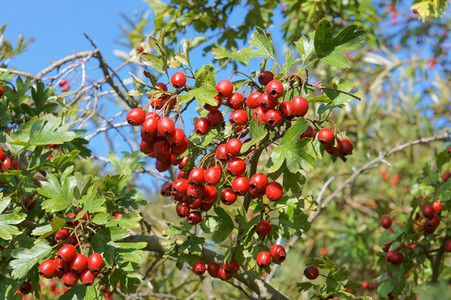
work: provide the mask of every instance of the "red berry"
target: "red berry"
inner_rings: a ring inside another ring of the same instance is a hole
[[[266,86],[266,91],[270,97],[279,99],[282,95],[284,90],[281,82],[277,80],[271,80]]]
[[[175,145],[175,144],[171,146],[172,152],[174,155],[178,155],[182,154],[187,150],[189,143],[188,138],[185,136],[181,144],[179,144]]]
[[[232,275],[234,274],[226,272],[224,268],[222,267],[221,266],[218,270],[218,276],[221,280],[225,281],[230,279],[234,276]]]
[[[142,53],[144,50],[145,49],[141,46],[137,46],[136,49],[136,50],[138,53]]]
[[[307,99],[304,98],[299,96],[295,96],[291,101],[292,109],[294,117],[295,116],[299,116],[304,117],[308,110],[308,103]]]
[[[226,144],[219,144],[216,150],[216,158],[221,161],[224,162],[226,162],[228,159],[228,157],[226,149]]]
[[[307,129],[304,132],[300,137],[300,139],[305,138],[312,138],[314,139],[316,134],[315,130],[312,126],[308,125]]]
[[[158,132],[161,136],[165,136],[165,137],[173,135],[175,132],[175,124],[173,120],[167,117],[163,117],[158,120],[157,127]]]
[[[212,207],[214,203],[210,203],[202,202],[201,207],[200,206],[201,210],[205,211],[209,211]]]
[[[58,84],[61,88],[63,86],[68,83],[67,82],[65,79],[61,79]]]
[[[176,88],[182,88],[186,83],[186,78],[185,74],[184,74],[180,72],[177,72],[172,75],[171,80],[172,85]]]
[[[273,127],[277,126],[282,122],[283,116],[280,110],[272,109],[270,109],[266,112],[265,117],[265,123],[269,126]]]
[[[225,149],[229,158],[232,158],[238,156],[240,153],[240,149],[241,151],[242,144],[241,140],[237,139],[231,139],[226,142],[226,144]]]
[[[117,212],[116,214],[115,212],[114,219],[116,219],[126,214],[123,212]]]
[[[390,217],[386,216],[381,219],[380,223],[382,227],[387,228],[391,227],[392,223],[392,221]]]
[[[209,121],[205,118],[200,118],[196,121],[195,128],[195,132],[199,135],[206,135],[210,130],[210,125]]]
[[[72,271],[69,271],[65,273],[64,274],[62,277],[63,284],[67,287],[70,287],[76,284],[79,278],[79,274]]]
[[[249,186],[251,191],[258,192],[265,191],[266,187],[267,187],[268,181],[267,176],[261,173],[256,173],[250,178],[249,182]]]
[[[352,154],[353,148],[353,143],[348,139],[342,139],[340,140],[341,144],[341,153],[344,155],[348,155]]]
[[[64,271],[64,272],[68,270],[68,266],[69,262],[65,262],[60,259],[57,257],[56,256],[54,261],[55,267],[57,272]]]
[[[427,219],[424,224],[423,227],[424,233],[426,234],[430,234],[434,233],[434,232],[438,225],[437,223],[437,226],[433,226],[436,224],[432,221],[434,219]],[[440,222],[440,220],[438,220],[438,224]]]
[[[230,81],[226,80],[222,80],[218,82],[216,86],[216,89],[218,92],[219,97],[223,98],[227,98],[231,96],[233,92],[233,85]]]
[[[227,165],[227,170],[230,175],[235,176],[240,176],[245,172],[246,168],[246,164],[243,159],[238,158],[234,158],[230,160]]]
[[[246,194],[249,189],[249,183],[247,178],[243,176],[240,176],[235,178],[232,184],[232,190],[237,194],[242,196],[242,195]]]
[[[334,138],[334,134],[332,130],[329,128],[322,128],[319,132],[317,136],[320,143],[324,145],[329,145],[333,142]]]
[[[102,256],[98,253],[94,253],[90,255],[88,259],[88,269],[92,271],[92,272],[96,272],[100,271],[103,267],[104,265],[104,261]]]
[[[206,269],[205,265],[203,261],[197,261],[193,264],[192,268],[193,272],[197,275],[199,275],[199,276],[204,274]]]
[[[434,210],[432,206],[430,205],[426,205],[425,207],[424,205],[422,212],[423,210],[423,215],[429,219],[431,219],[434,215]]]
[[[277,182],[273,182],[268,184],[265,190],[265,193],[268,199],[272,201],[278,201],[283,195],[283,190],[282,186],[278,183]]]
[[[272,109],[276,107],[278,103],[278,98],[272,98],[268,93],[264,93],[260,95],[259,100],[259,105],[263,108],[269,110],[267,109]]]
[[[154,152],[154,149],[153,144],[154,143],[143,140],[140,143],[140,151],[146,154],[153,152]]]
[[[2,162],[5,158],[6,157],[4,152],[0,147],[0,159]]]
[[[95,275],[91,270],[85,269],[80,275],[80,281],[81,281],[83,285],[88,286],[92,285],[95,279]]]
[[[282,101],[279,105],[279,110],[281,111],[283,118],[287,120],[291,120],[294,117],[292,109],[292,103],[288,101]]]
[[[431,225],[435,228],[437,228],[439,226],[440,222],[440,218],[437,216],[433,216],[433,218],[429,220],[425,221],[427,222],[430,221]]]
[[[202,201],[204,203],[213,204],[216,200],[218,196],[218,194],[217,190],[214,186],[208,185],[207,184],[204,188],[204,195]]]
[[[192,225],[195,225],[201,222],[202,218],[201,213],[197,211],[193,211],[188,214],[187,219],[188,223]]]
[[[233,93],[229,98],[228,96],[227,102],[228,106],[232,108],[233,109],[240,109],[243,105],[245,100],[243,95],[239,93]]]
[[[202,198],[204,195],[205,190],[204,186],[189,185],[186,193],[189,198],[193,201],[197,199]]]
[[[186,137],[184,132],[182,129],[176,128],[174,134],[167,137],[167,140],[171,146],[179,146],[183,144],[184,142],[185,137]]]
[[[214,111],[210,111],[207,115],[207,119],[211,126],[214,127],[220,125],[223,121],[223,115],[221,111],[217,110],[212,110]]]
[[[156,137],[157,133],[157,128],[159,120],[160,119],[158,119],[154,117],[149,117],[145,119],[145,120],[142,124],[142,132],[144,132],[144,134],[152,140]]]
[[[79,273],[85,270],[87,266],[88,262],[88,260],[85,255],[81,254],[77,254],[73,260],[71,260],[69,266],[72,271]]]
[[[54,261],[50,259],[46,259],[48,260],[45,260],[40,264],[38,272],[40,276],[47,278],[51,278],[55,275],[56,271],[56,267]]]
[[[262,71],[258,76],[258,82],[262,85],[266,86],[268,83],[274,79],[274,74],[272,72],[268,71]]]
[[[177,202],[176,209],[177,215],[182,218],[183,218],[187,217],[190,212],[190,208],[188,203],[184,202],[179,202],[178,204]]]
[[[207,103],[203,106],[206,110],[211,111],[215,111],[219,109],[222,103],[220,98],[218,95],[213,98],[215,99],[217,104],[214,106],[210,104]]]
[[[228,189],[224,189],[222,193],[221,194],[221,202],[226,205],[231,205],[236,201],[237,197],[236,193],[231,189],[229,187]]]
[[[451,172],[445,172],[444,174],[443,172],[442,179],[445,183],[451,176]]]
[[[188,178],[188,182],[191,184],[199,185],[203,184],[204,180],[205,173],[205,169],[201,168],[193,168],[190,173]]]
[[[66,229],[62,229],[58,231],[57,231],[55,235],[55,241],[58,243],[65,240],[69,237],[70,234],[68,230]]]
[[[140,108],[135,108],[128,112],[128,113],[126,117],[128,123],[133,126],[138,126],[142,124],[145,121],[146,115],[145,111]]]
[[[319,275],[319,271],[317,267],[313,266],[308,266],[304,271],[304,276],[311,280],[312,280],[316,279]]]
[[[195,201],[189,204],[190,209],[199,209],[201,206],[203,202],[202,203],[202,199],[196,199]]]
[[[221,167],[219,166],[213,166],[205,171],[204,179],[207,184],[214,185],[218,184],[221,178]]]
[[[280,263],[284,261],[286,258],[286,252],[284,248],[280,245],[272,245],[270,249],[270,253],[273,260]]]
[[[226,271],[225,272],[233,274],[237,273],[239,269],[239,265],[238,261],[234,258],[233,258],[228,262],[223,264],[222,268]]]
[[[269,234],[271,230],[272,226],[271,225],[268,221],[262,220],[256,226],[256,233],[261,236],[265,236]]]
[[[445,251],[447,252],[451,252],[451,239],[447,239],[445,243]]]
[[[250,94],[249,95],[246,100],[245,103],[249,108],[253,109],[257,108],[260,104],[259,105],[259,100],[261,93],[259,92],[254,92]]]
[[[24,295],[29,294],[31,292],[32,288],[32,286],[30,282],[25,282],[20,285],[18,290],[20,290],[18,291]]]
[[[271,263],[271,257],[269,252],[265,251],[261,251],[257,256],[257,257],[256,261],[258,266],[263,269],[268,267]]]
[[[218,277],[218,272],[220,267],[219,264],[215,263],[216,262],[212,262],[208,264],[207,270],[209,274],[211,277],[216,278]]]
[[[403,260],[403,256],[400,252],[394,251],[388,251],[385,255],[386,260],[394,264],[400,264]]]
[[[242,126],[247,124],[248,120],[248,116],[245,110],[239,109],[233,111],[229,118],[229,122],[230,122],[232,126]]]
[[[434,202],[432,206],[435,212],[440,212],[442,208],[442,204],[437,200],[435,201]]]
[[[70,90],[70,84],[66,83],[61,87],[61,91],[64,92],[66,92]]]
[[[265,122],[266,114],[267,111],[263,108],[259,106],[254,110],[253,115],[252,114],[253,119],[257,118],[258,123]]]
[[[189,184],[188,180],[182,178],[177,180],[173,183],[172,188],[175,193],[182,194],[186,194]]]
[[[73,260],[77,254],[76,252],[76,248],[73,245],[67,244],[60,248],[57,254],[57,257],[63,261],[65,262],[69,262]]]

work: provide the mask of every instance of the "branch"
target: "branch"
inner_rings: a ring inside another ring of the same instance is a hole
[[[233,275],[236,279],[244,284],[254,292],[260,295],[267,294],[272,299],[281,299],[285,300],[289,299],[287,296],[267,283],[255,278],[253,273],[249,271],[238,274]],[[150,236],[136,235],[135,236],[131,236],[125,239],[125,241],[130,242],[147,242],[147,246],[143,250],[151,251],[159,253],[162,256],[166,251],[162,244],[163,240],[155,235]],[[213,251],[204,248],[203,252],[200,259],[206,263],[209,263],[215,261],[223,261],[225,256],[220,255]]]

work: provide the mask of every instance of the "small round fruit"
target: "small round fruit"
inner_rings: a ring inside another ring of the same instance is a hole
[[[238,176],[240,177],[236,177],[232,183],[232,190],[237,194],[242,196],[243,195],[247,193],[249,189],[249,183],[247,178],[243,176]]]
[[[69,266],[72,271],[79,273],[85,270],[88,264],[88,260],[85,255],[81,254],[77,254],[73,260],[71,260]]]
[[[226,149],[226,144],[219,144],[216,150],[216,158],[221,161],[224,162],[226,162],[228,159],[228,157]]]
[[[226,145],[225,149],[229,158],[232,158],[237,156],[240,155],[240,151],[242,146],[242,144],[241,140],[234,138],[229,140],[228,140],[225,145]]]
[[[424,233],[426,234],[430,234],[434,233],[434,232],[438,225],[436,227],[433,221],[432,220],[434,219],[428,219],[424,222],[423,229]]]
[[[239,109],[238,110],[234,110],[230,116],[229,119],[230,124],[235,127],[236,126],[242,126],[247,124],[248,120],[248,116],[245,110]]]
[[[334,135],[333,131],[329,128],[322,128],[318,133],[317,137],[320,143],[324,145],[329,145],[333,143],[334,139]]]
[[[67,82],[65,79],[61,79],[58,84],[61,88],[63,86],[68,83]]]
[[[79,278],[79,274],[75,272],[71,271],[67,271],[69,272],[64,273],[62,277],[63,284],[67,287],[70,287],[76,284]]]
[[[276,182],[272,182],[268,184],[265,190],[265,193],[267,197],[270,201],[278,201],[283,195],[283,189],[282,185]]]
[[[436,202],[435,200],[432,206],[435,212],[440,212],[442,208],[442,203],[441,205],[440,201],[436,200]]]
[[[245,161],[240,158],[234,158],[230,160],[227,165],[227,170],[230,175],[235,176],[240,176],[244,173],[246,169],[246,165]]]
[[[226,205],[231,205],[236,201],[237,197],[236,193],[231,189],[229,187],[228,189],[224,189],[220,197],[221,198],[221,202]]]
[[[216,90],[217,90],[219,97],[223,98],[227,98],[231,96],[233,92],[233,84],[228,80],[222,80],[218,82],[216,86]]]
[[[214,185],[218,184],[221,179],[221,167],[219,166],[213,166],[205,171],[204,179],[205,183],[212,185]]]
[[[68,230],[66,229],[62,229],[58,231],[57,231],[55,235],[55,240],[58,244],[59,243],[67,239],[68,238],[70,234]]]
[[[341,153],[344,155],[348,155],[352,154],[353,148],[353,143],[348,139],[342,139],[340,140],[341,144]]]
[[[262,93],[259,98],[259,106],[267,110],[272,109],[273,109],[277,106],[278,102],[278,98],[273,98],[267,93]]]
[[[257,256],[257,257],[256,261],[258,266],[263,269],[268,267],[271,263],[271,256],[269,252],[267,251],[261,251]]]
[[[216,278],[218,277],[218,273],[220,266],[216,262],[212,262],[208,264],[207,269],[208,272],[211,277]]]
[[[307,99],[304,98],[299,96],[295,96],[291,101],[291,104],[294,117],[295,116],[299,116],[304,117],[308,110],[308,103]]]
[[[218,270],[218,276],[221,280],[226,281],[232,278],[234,274],[226,272],[224,268],[222,267],[221,266]]]
[[[245,103],[247,106],[248,107],[252,109],[256,109],[260,104],[259,105],[259,100],[261,93],[259,92],[254,92],[250,94],[249,95],[246,100]]]
[[[313,266],[308,266],[304,271],[304,276],[311,280],[312,280],[316,279],[319,275],[319,271],[317,267]]]
[[[56,271],[56,267],[54,261],[50,259],[46,259],[48,260],[45,260],[40,264],[38,272],[41,277],[50,278],[51,278],[55,275]]]
[[[424,206],[422,211],[424,216],[428,218],[429,219],[431,219],[434,215],[434,210],[432,206],[431,205],[427,205],[425,206]]]
[[[280,245],[276,245],[278,244],[271,246],[270,251],[271,256],[273,260],[280,263],[284,261],[286,258],[286,252],[284,248]]]
[[[180,201],[182,202],[178,202],[176,206],[176,212],[178,216],[184,218],[188,216],[190,212],[190,208],[188,203],[184,202]]]
[[[266,175],[261,173],[256,173],[250,178],[249,182],[249,186],[251,191],[258,192],[265,191],[266,188],[268,183],[268,180]]]
[[[76,249],[73,245],[67,244],[60,248],[57,254],[57,257],[63,261],[65,262],[69,262],[73,260],[77,254]]]
[[[280,98],[282,95],[284,90],[281,82],[277,80],[271,80],[266,86],[266,91],[270,97],[275,98]]]
[[[305,138],[312,138],[314,139],[316,134],[315,130],[312,126],[308,125],[307,129],[304,132],[300,137],[300,139]]]
[[[89,256],[88,261],[88,269],[92,271],[92,272],[96,272],[100,271],[103,267],[104,265],[104,261],[102,256],[98,253],[93,253]]]
[[[210,130],[211,125],[210,125],[209,121],[205,118],[199,118],[196,122],[195,127],[195,131],[197,134],[202,136],[207,134]]]
[[[80,280],[83,285],[88,286],[92,285],[95,279],[95,275],[91,270],[87,269],[80,274]]]
[[[447,252],[451,252],[451,239],[447,239],[445,243],[445,251]]]
[[[268,71],[262,71],[258,76],[258,81],[261,85],[266,86],[268,83],[274,79],[274,74],[272,72]]]
[[[236,110],[236,109],[240,109],[243,105],[245,100],[243,95],[240,93],[233,93],[229,98],[228,96],[227,102],[228,106]]]
[[[205,190],[204,186],[200,185],[202,186],[192,185],[190,184],[188,187],[186,194],[192,201],[203,198],[205,191]]]
[[[268,221],[262,220],[256,226],[256,233],[260,236],[265,236],[269,234],[271,230],[272,226],[271,225]]]
[[[257,121],[259,124],[266,121],[265,120],[267,110],[259,106],[254,110],[252,117],[253,117],[253,119],[257,118]]]
[[[392,219],[390,217],[386,216],[381,219],[380,223],[382,227],[387,228],[391,227],[392,223]]]
[[[279,109],[282,114],[283,118],[286,120],[290,120],[294,117],[292,109],[292,103],[288,101],[282,101],[279,105]]]
[[[173,74],[171,78],[171,82],[174,87],[178,89],[184,87],[186,83],[186,75],[180,72],[177,72]]]
[[[188,223],[192,225],[195,225],[201,222],[202,218],[201,213],[197,211],[193,211],[188,214],[187,219]]]
[[[203,261],[197,261],[193,264],[192,269],[194,273],[194,274],[199,275],[199,276],[204,274],[206,269],[205,265]]]
[[[385,255],[386,260],[394,264],[398,264],[402,263],[403,259],[403,255],[399,252],[395,251],[388,251]]]
[[[219,110],[212,110],[214,111],[210,111],[207,115],[207,119],[211,126],[214,127],[220,125],[223,121],[224,118],[222,112]]]
[[[264,119],[266,125],[273,127],[277,126],[282,122],[283,118],[283,116],[280,110],[274,109],[269,109],[266,113]]]
[[[173,120],[167,117],[163,117],[159,119],[157,125],[157,130],[160,135],[166,137],[175,134],[175,124]]]
[[[239,269],[239,265],[238,261],[234,258],[232,258],[229,262],[225,263],[224,263],[222,267],[224,268],[225,272],[233,274],[237,273]]]
[[[124,213],[126,212],[117,212],[116,214],[115,212],[114,219],[116,219],[126,214]]]
[[[20,285],[18,290],[20,290],[18,291],[24,295],[29,294],[31,292],[32,288],[32,286],[30,282],[25,282]]]
[[[442,174],[442,178],[443,182],[447,182],[448,180],[451,176],[451,172],[448,171]],[[448,152],[449,154],[449,151]]]
[[[191,184],[200,185],[204,183],[205,171],[205,169],[201,168],[193,168],[190,173],[188,177],[188,181],[190,185]]]
[[[128,123],[133,126],[138,126],[142,124],[145,121],[146,115],[145,111],[140,108],[135,108],[131,110],[130,110],[127,115],[126,118]]]

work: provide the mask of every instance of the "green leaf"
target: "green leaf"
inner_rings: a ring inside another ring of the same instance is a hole
[[[380,296],[385,297],[392,291],[393,291],[394,287],[393,283],[389,280],[384,282],[378,286],[377,291]]]
[[[13,298],[17,291],[20,283],[8,277],[6,277],[1,274],[0,275],[0,299],[13,299]]]
[[[99,289],[94,286],[84,286],[80,284],[81,285],[76,285],[72,287],[67,291],[61,295],[60,300],[89,300],[102,299],[103,297],[102,293]]]
[[[42,201],[42,208],[51,213],[60,211],[65,209],[71,205],[73,197],[73,192],[74,186],[70,182],[69,178],[62,179],[64,178],[61,175],[62,183],[56,178],[54,174],[48,172],[47,177],[48,181],[44,187],[37,189],[38,193],[50,199]]]
[[[42,226],[36,228],[32,231],[32,235],[34,235],[41,236],[34,242],[36,243],[44,239],[52,234],[57,231],[61,229],[66,225],[66,221],[62,218],[56,217],[50,223],[50,224]]]
[[[187,240],[185,240],[179,247],[179,251],[183,253],[186,249],[191,254],[196,254],[201,255],[202,251],[202,247],[205,242],[205,238],[202,237],[188,236]]]
[[[141,53],[140,55],[140,59],[145,65],[150,67],[160,73],[165,73],[165,69],[166,69],[163,61],[160,57],[154,54],[146,53]]]
[[[206,87],[211,88],[215,88],[216,84],[215,77],[215,71],[213,66],[211,65],[203,65],[201,68],[196,71],[195,76],[196,80],[194,86],[195,89],[200,88]],[[218,103],[213,103],[214,106]]]
[[[275,51],[274,46],[271,39],[271,34],[268,32],[263,31],[260,27],[256,27],[257,32],[253,33],[249,42],[251,45],[255,46],[258,50],[253,52],[263,57],[266,57],[275,59],[276,54]]]
[[[257,120],[256,119],[252,119],[250,123],[250,132],[251,140],[243,144],[241,150],[242,153],[247,151],[249,148],[265,138],[268,132],[265,127],[265,126],[264,122],[259,124]]]
[[[142,218],[143,217],[139,216],[140,211],[132,211],[134,212],[127,213],[121,216],[120,218],[114,219],[108,222],[106,226],[110,227],[118,225],[120,227],[124,229],[131,228],[139,228],[140,226],[139,222]]]
[[[106,209],[103,204],[106,200],[103,198],[98,198],[97,194],[97,190],[98,188],[97,184],[93,184],[89,189],[87,193],[80,199],[79,204],[83,206],[83,210],[79,213],[82,217],[84,213],[88,212],[92,213],[105,211]]]
[[[196,88],[189,91],[189,95],[197,99],[199,106],[204,106],[205,104],[209,104],[214,106],[217,105],[217,100],[213,98],[218,94],[218,93],[215,88],[211,87],[199,87],[201,88]]]
[[[21,279],[25,277],[30,269],[39,261],[49,256],[53,248],[43,242],[40,242],[32,247],[31,249],[22,248],[16,249],[12,251],[11,255],[14,259],[9,263],[13,270],[11,274],[13,278],[17,279]]]
[[[9,214],[1,214],[0,217],[0,238],[6,240],[11,240],[14,235],[17,235],[21,233],[21,232],[16,226],[12,226],[18,224],[25,220],[26,215],[24,214],[19,214],[11,213]]]
[[[314,44],[315,50],[318,56],[318,57],[322,57],[333,48],[333,32],[331,23],[326,19],[321,19],[318,23],[316,27],[314,40]]]
[[[104,252],[104,257],[109,266],[113,266],[115,261],[116,251],[115,247],[109,245],[109,242],[113,241],[113,242],[121,240],[129,236],[131,234],[127,230],[116,227],[109,227],[101,230],[96,233],[91,240],[91,244],[95,252],[100,253]]]
[[[298,292],[301,292],[309,290],[312,286],[315,286],[312,283],[308,282],[298,282],[300,283],[296,283],[296,287],[298,287]]]
[[[305,64],[307,60],[311,57],[315,50],[314,41],[312,40],[308,40],[305,36],[301,36],[301,37],[298,41],[294,42],[295,46],[296,46],[299,53],[300,57],[304,63]]]
[[[39,119],[35,122],[34,122],[30,132],[30,144],[35,145],[60,144],[70,141],[76,138],[76,134],[72,131],[68,131],[70,125],[66,124],[62,125],[62,119],[53,117],[45,123],[43,119]]]
[[[234,225],[232,220],[229,215],[225,210],[220,207],[215,207],[214,209],[218,217],[217,219],[216,219],[218,223],[216,228],[213,229],[213,233],[212,240],[217,243],[219,243],[225,240],[233,230],[234,229]]]
[[[235,52],[233,51],[228,53],[226,49],[221,47],[222,48],[214,48],[212,49],[212,53],[215,57],[215,59],[231,58],[232,59],[240,62],[246,65],[248,64],[251,58],[255,57],[256,56],[252,55],[252,51],[248,48],[242,49],[241,51]]]

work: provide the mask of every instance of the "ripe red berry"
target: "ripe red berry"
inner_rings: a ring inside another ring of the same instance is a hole
[[[237,197],[236,193],[231,189],[229,187],[228,189],[224,189],[220,197],[221,198],[221,202],[226,205],[231,205],[236,201]]]
[[[30,282],[25,282],[20,285],[18,290],[20,290],[18,291],[24,295],[29,294],[31,292],[32,288],[32,286]]]
[[[65,240],[69,237],[70,234],[68,230],[66,229],[62,229],[58,231],[57,231],[55,235],[55,241],[58,243]]]
[[[422,211],[424,216],[428,218],[429,219],[431,219],[434,215],[434,210],[432,206],[431,205],[427,205],[425,206],[424,206]]]
[[[73,259],[74,259],[77,254],[76,252],[76,248],[73,245],[67,244],[60,248],[57,254],[57,257],[63,261],[65,262],[69,262]]]
[[[256,226],[256,233],[261,236],[265,236],[269,234],[271,230],[272,226],[271,225],[268,221],[262,220]]]
[[[196,121],[195,128],[195,132],[199,135],[206,135],[210,130],[210,125],[209,121],[205,118],[200,118]]]
[[[190,212],[190,208],[188,203],[184,202],[178,202],[176,206],[176,213],[177,213],[179,217],[183,218],[187,217]]]
[[[425,234],[433,234],[436,229],[438,225],[436,226],[434,225],[436,225],[433,221],[433,219],[428,219],[424,222],[423,229]],[[438,220],[438,223],[440,222],[439,218]]]
[[[67,82],[65,79],[61,79],[58,84],[61,88],[63,86],[68,83]]]
[[[203,184],[204,180],[205,173],[205,169],[201,168],[193,168],[190,173],[188,178],[188,182],[191,184],[199,185]]]
[[[218,95],[213,98],[216,100],[216,105],[214,106],[210,104],[207,103],[203,106],[206,110],[211,111],[215,111],[219,109],[222,103],[221,100],[221,99]]]
[[[227,170],[230,175],[235,176],[240,176],[244,173],[246,169],[246,165],[245,161],[239,158],[234,158],[230,160],[227,165]]]
[[[141,46],[137,46],[136,49],[136,50],[138,53],[142,53],[144,50],[145,49]]]
[[[153,152],[154,152],[154,149],[153,144],[154,143],[143,140],[140,143],[140,151],[146,154]]]
[[[152,140],[156,137],[157,133],[157,128],[159,120],[160,119],[158,119],[154,117],[149,117],[145,119],[145,120],[142,124],[142,132],[148,137]]]
[[[188,188],[189,184],[188,180],[182,178],[177,180],[173,183],[172,188],[175,193],[184,194],[186,193]]]
[[[201,207],[202,203],[202,199],[196,199],[195,201],[189,204],[190,209],[199,209]]]
[[[102,256],[98,253],[94,253],[90,255],[88,259],[88,269],[92,271],[92,272],[96,272],[100,271],[103,267],[104,265],[104,261]]]
[[[0,159],[2,162],[5,158],[6,157],[4,152],[0,147]]]
[[[229,158],[232,158],[238,156],[240,153],[240,149],[241,151],[242,144],[241,140],[237,139],[234,138],[227,141],[226,144],[225,149]]]
[[[202,218],[201,213],[197,211],[193,211],[188,214],[187,219],[188,223],[192,225],[195,225],[201,222]]]
[[[173,120],[167,117],[163,117],[158,120],[157,127],[158,132],[161,136],[165,136],[165,137],[173,135],[175,132],[175,124]]]
[[[245,100],[243,95],[240,93],[233,93],[229,98],[228,96],[227,102],[228,106],[236,110],[236,109],[240,109],[243,105]]]
[[[400,264],[403,260],[403,256],[400,252],[394,251],[388,251],[385,255],[386,260],[394,264]]]
[[[342,139],[340,140],[341,146],[341,153],[344,155],[348,155],[352,154],[353,148],[353,143],[348,139]]]
[[[230,81],[226,80],[222,80],[218,82],[216,86],[216,89],[220,98],[227,98],[231,96],[233,92],[233,85]]]
[[[254,92],[250,94],[249,95],[246,100],[245,103],[249,108],[253,109],[257,108],[260,104],[259,105],[259,100],[261,93],[259,92]]]
[[[432,206],[435,212],[440,212],[442,208],[442,203],[441,205],[440,201],[436,200],[436,202],[435,200]]]
[[[68,266],[69,262],[65,262],[61,260],[57,257],[56,256],[54,261],[55,267],[57,272],[64,271],[64,272],[68,270]]]
[[[267,110],[270,109],[272,109],[276,107],[278,103],[278,98],[273,98],[267,93],[262,93],[259,98],[259,106]]]
[[[213,166],[205,171],[204,179],[207,184],[214,185],[218,184],[221,178],[221,167],[219,166]]]
[[[233,111],[229,118],[229,122],[230,122],[232,126],[242,126],[247,124],[248,120],[248,116],[245,110],[239,109]]]
[[[445,183],[451,176],[451,172],[445,172],[444,174],[443,172],[442,179]]]
[[[77,254],[73,260],[71,260],[69,266],[72,271],[79,273],[85,270],[88,264],[88,260],[85,255],[81,254]]]
[[[7,157],[3,160],[3,164],[1,165],[0,166],[2,172],[4,172],[8,169],[11,169],[11,159],[8,157]]]
[[[271,257],[269,252],[265,251],[261,251],[257,256],[257,260],[256,261],[258,266],[263,269],[268,267],[271,263]]]
[[[171,146],[172,152],[174,155],[178,155],[182,154],[187,150],[189,143],[188,138],[185,136],[181,144],[177,145],[175,145],[175,144]]]
[[[266,114],[267,111],[263,108],[259,106],[254,110],[253,115],[252,114],[253,119],[257,118],[258,123],[265,122]]]
[[[72,271],[69,271],[65,273],[64,274],[62,277],[63,284],[67,287],[70,287],[76,284],[79,278],[79,274]]]
[[[218,273],[220,266],[216,262],[212,262],[208,264],[207,269],[208,272],[211,277],[216,278],[218,277]]]
[[[234,258],[233,258],[228,262],[223,264],[222,267],[223,269],[224,267],[225,272],[233,274],[237,273],[239,269],[239,265],[238,261]]]
[[[237,194],[242,196],[243,195],[247,193],[249,189],[249,183],[247,178],[243,176],[238,176],[240,177],[236,177],[232,183],[232,190]]]
[[[268,83],[274,79],[274,74],[272,72],[268,71],[262,71],[258,76],[258,81],[261,85],[266,86]]]
[[[286,258],[286,252],[284,248],[280,245],[276,245],[278,244],[271,246],[270,251],[271,256],[274,262],[275,261],[280,263],[283,262]]]
[[[184,87],[186,83],[186,78],[185,74],[184,74],[180,72],[177,72],[173,74],[171,78],[171,82],[174,87],[179,89],[180,88]]]
[[[219,144],[216,150],[216,158],[221,161],[224,162],[226,162],[228,159],[228,157],[226,149],[226,144]]]
[[[135,108],[131,110],[130,110],[127,115],[126,118],[128,123],[133,126],[138,126],[142,124],[145,121],[146,115],[145,111],[140,108]]]
[[[268,180],[266,175],[261,173],[256,173],[250,178],[249,182],[249,186],[251,191],[258,192],[265,191],[266,188],[268,183]]]
[[[47,278],[51,278],[55,275],[56,271],[56,267],[54,261],[50,259],[46,259],[48,260],[45,260],[40,264],[38,272],[40,276]]]
[[[71,86],[69,85],[71,84],[66,83],[61,87],[61,91],[63,92],[67,92],[69,91]]]
[[[268,184],[266,188],[265,193],[268,199],[272,201],[278,201],[283,195],[283,189],[281,185],[279,183],[275,182],[272,182]]]
[[[445,243],[445,251],[447,252],[451,252],[451,239],[447,239]]]
[[[292,109],[292,103],[288,101],[282,101],[279,105],[279,110],[281,111],[282,115],[285,120],[291,120],[294,116]]]
[[[332,130],[329,128],[322,128],[318,133],[317,137],[320,143],[324,145],[329,145],[333,142],[334,138],[334,134]]]
[[[204,203],[213,204],[216,200],[218,196],[218,192],[216,188],[214,186],[210,185],[206,185],[204,188],[204,195],[202,199],[203,204]]]
[[[218,270],[218,276],[221,280],[226,281],[232,278],[234,274],[226,272],[224,268],[222,267],[221,266]]]
[[[307,99],[304,98],[299,96],[295,96],[291,101],[292,109],[294,117],[295,116],[299,116],[304,117],[308,110],[308,103]]]
[[[91,270],[87,269],[80,274],[80,281],[81,281],[83,285],[88,286],[92,285],[95,279],[95,275]]]
[[[392,221],[390,217],[386,216],[381,219],[380,223],[382,227],[387,228],[391,227],[392,223]]]
[[[209,211],[212,207],[214,203],[210,203],[202,202],[201,207],[200,206],[201,210],[205,211]]]
[[[197,199],[203,198],[205,190],[204,186],[190,185],[189,185],[186,193],[189,198],[193,201]]]
[[[207,119],[211,126],[214,127],[220,125],[223,121],[223,115],[221,111],[219,110],[212,110],[214,111],[210,111],[207,115]]]
[[[317,267],[313,266],[308,266],[304,271],[304,276],[311,280],[312,280],[316,279],[319,275],[319,271]]]
[[[281,82],[277,80],[271,80],[266,86],[266,91],[270,97],[279,99],[282,95],[284,90]]]
[[[312,138],[314,139],[316,134],[315,130],[312,126],[308,125],[307,129],[304,132],[300,137],[300,139],[305,138]]]
[[[176,145],[174,146],[178,146],[182,145],[186,136],[183,130],[179,128],[176,128],[174,134],[167,137],[167,140],[171,146]]]
[[[426,222],[430,221],[431,225],[435,228],[437,228],[439,226],[440,222],[440,218],[437,216],[433,216],[432,219],[426,221]]]
[[[199,276],[204,274],[206,269],[205,265],[203,261],[197,261],[193,264],[192,269],[194,273],[194,274],[199,275]]]
[[[265,117],[265,121],[264,119],[266,125],[273,127],[277,126],[282,122],[283,116],[280,110],[272,109],[270,109],[266,112]]]

